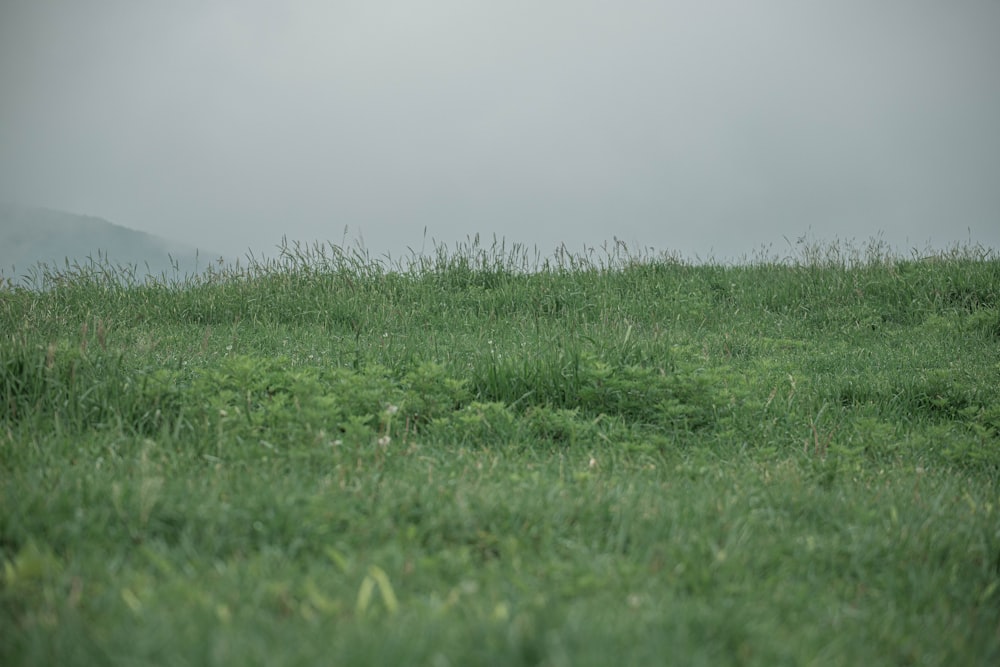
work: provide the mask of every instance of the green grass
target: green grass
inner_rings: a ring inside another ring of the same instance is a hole
[[[467,244],[394,264],[334,246],[285,246],[279,258],[219,269],[183,283],[123,281],[106,267],[43,273],[37,289],[3,288],[0,305],[0,665],[257,665],[372,664],[451,665],[719,665],[994,664],[1000,659],[1000,266],[994,252],[966,246],[925,258],[897,256],[883,247],[805,246],[795,258],[762,258],[739,265],[698,264],[614,246],[578,255],[533,256],[519,246]]]

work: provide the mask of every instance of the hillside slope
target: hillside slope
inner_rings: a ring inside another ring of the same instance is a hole
[[[59,268],[75,263],[86,264],[91,259],[121,266],[135,266],[137,275],[153,275],[182,276],[202,270],[217,255],[116,224],[100,218],[41,208],[33,208],[0,203],[0,275],[8,277],[24,276],[40,263]]]

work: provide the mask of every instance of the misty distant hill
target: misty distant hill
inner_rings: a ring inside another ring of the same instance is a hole
[[[32,208],[0,203],[0,276],[15,279],[27,275],[39,262],[61,270],[68,263],[88,264],[90,259],[115,265],[133,267],[138,278],[148,275],[179,278],[202,271],[218,255],[197,251],[194,247],[166,240],[156,236],[115,224],[100,218],[40,208]]]

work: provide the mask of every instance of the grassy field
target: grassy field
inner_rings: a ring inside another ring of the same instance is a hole
[[[725,266],[631,252],[619,244],[589,252],[538,257],[520,247],[470,243],[394,265],[334,246],[286,246],[278,259],[225,268],[180,285],[122,280],[116,272],[93,267],[45,274],[41,291],[8,284],[0,294],[0,659],[3,665],[823,665],[1000,665],[1000,258],[982,248],[959,248],[924,258],[898,256],[883,247],[799,246],[796,255]]]

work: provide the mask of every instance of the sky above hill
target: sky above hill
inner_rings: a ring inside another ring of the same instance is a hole
[[[175,240],[232,253],[273,249],[281,240],[354,242],[360,238],[373,254],[418,251],[474,235],[503,237],[548,252],[562,242],[572,251],[617,237],[631,246],[675,251],[690,257],[738,258],[768,246],[782,255],[801,237],[864,241],[877,236],[900,248],[946,247],[960,241],[1000,247],[1000,2],[989,0],[690,1],[508,0],[264,1],[4,0],[0,6],[0,200],[89,214]]]

